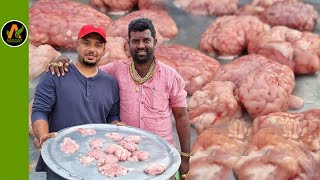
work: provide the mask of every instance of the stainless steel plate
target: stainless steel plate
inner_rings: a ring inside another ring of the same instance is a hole
[[[170,178],[178,169],[181,162],[180,155],[176,148],[165,140],[158,136],[137,128],[125,126],[119,126],[107,124],[88,124],[68,128],[61,130],[56,137],[48,140],[44,143],[41,152],[42,157],[48,167],[61,176],[68,179],[75,179],[98,180],[102,179],[125,180],[144,180],[148,179],[157,180],[164,180]],[[145,161],[133,161],[119,162],[119,164],[128,168],[134,168],[134,170],[127,173],[127,175],[118,177],[110,178],[99,173],[97,165],[94,162],[87,165],[84,165],[78,160],[92,149],[89,146],[88,141],[95,138],[99,138],[103,140],[104,147],[115,142],[105,137],[107,132],[116,132],[123,135],[125,137],[129,135],[139,135],[142,139],[139,144],[139,150],[144,150],[150,152],[150,158]],[[78,143],[80,146],[79,150],[73,154],[69,155],[60,150],[60,145],[63,141],[65,137],[69,137]],[[163,174],[156,176],[147,175],[143,172],[147,165],[154,162],[159,162],[166,165],[166,169]],[[75,131],[78,128],[92,128],[96,130],[96,135],[82,135]]]

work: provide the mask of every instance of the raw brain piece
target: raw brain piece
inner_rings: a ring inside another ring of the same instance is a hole
[[[197,138],[195,142],[192,146],[192,155],[190,158],[190,168],[187,180],[217,179],[235,179],[232,169],[235,163],[239,160],[241,156],[244,152],[247,145],[246,139],[250,134],[250,124],[240,119],[235,120],[227,121],[223,124],[207,129],[200,134]]]
[[[80,158],[80,162],[84,165],[88,165],[89,164],[95,160],[94,158],[90,156],[84,155],[84,156]]]
[[[265,22],[273,26],[280,25],[286,26],[289,27],[303,31],[312,31],[317,22],[318,16],[317,12],[312,5],[301,2],[294,2],[290,1],[286,2],[285,1],[281,2],[273,3],[272,5],[265,9],[261,15],[261,19]]]
[[[92,149],[98,149],[102,147],[103,145],[103,143],[101,139],[97,138],[93,139],[89,141],[89,145],[91,148]]]
[[[165,10],[167,9],[166,5],[167,7],[168,0],[128,0],[124,1],[106,0],[90,0],[90,5],[102,12],[107,13],[119,15],[123,15],[134,9],[137,5],[139,9],[157,10],[162,9],[160,10]]]
[[[174,5],[185,10],[194,14],[203,15],[216,15],[216,16],[232,14],[237,10],[238,6],[238,0],[174,0]]]
[[[196,90],[200,90],[204,85],[211,81],[213,73],[215,72],[220,65],[218,61],[195,49],[186,46],[175,44],[169,45],[160,45],[156,46],[155,54],[158,59],[162,62],[174,68],[181,75],[184,80],[186,84],[185,90],[187,91],[188,95],[192,95]]]
[[[195,142],[192,146],[191,156],[190,160],[193,159],[193,160],[211,152],[213,150],[217,150],[234,154],[241,154],[245,151],[247,144],[247,140],[250,136],[252,131],[251,130],[251,125],[249,122],[242,119],[233,119],[224,122],[211,128],[209,128],[202,132],[197,138]]]
[[[139,144],[139,143],[142,139],[140,136],[136,135],[130,135],[126,137],[123,141],[125,142],[129,142],[137,144]]]
[[[101,59],[98,63],[98,66],[108,64],[106,63],[112,62],[117,60],[126,59],[129,57],[130,57],[129,47],[128,46],[128,42],[122,37],[108,37],[106,38],[107,42],[105,46],[105,53]]]
[[[118,162],[119,161],[114,155],[110,154],[109,154],[105,156],[105,158],[98,159],[96,164],[98,165],[96,166],[102,166],[106,164],[113,164]]]
[[[314,155],[317,160],[320,161],[320,127],[318,127],[314,130],[310,131],[306,133],[300,138],[303,143],[307,149],[316,154],[314,154]]]
[[[312,74],[317,72],[320,68],[320,35],[307,32],[302,32],[288,28],[284,26],[275,26],[270,31],[262,33],[254,39],[249,42],[248,46],[248,50],[249,54],[261,54],[268,58],[272,60],[288,66],[297,74]]]
[[[123,1],[107,0],[90,0],[90,5],[102,12],[105,13],[115,14],[122,15],[133,9],[136,5],[138,1],[139,0],[127,0]]]
[[[97,160],[102,159],[106,159],[107,157],[107,153],[106,155],[103,151],[96,149],[94,149],[90,151],[85,155],[92,157]]]
[[[41,45],[37,47],[32,45],[33,44],[29,44],[29,81],[32,81],[42,73],[45,71],[47,65],[55,59],[61,55],[61,53],[55,50],[52,46],[45,44],[46,45]]]
[[[242,156],[240,160],[236,164],[234,167],[236,175],[240,179],[257,179],[255,178],[264,179],[279,179],[284,180],[297,178],[298,179],[313,179],[316,172],[319,167],[319,163],[317,163],[308,150],[299,142],[293,140],[289,138],[283,137],[281,130],[273,128],[263,128],[253,135],[247,150],[246,156]]]
[[[320,45],[319,40],[320,42],[320,36],[317,34],[312,33],[308,32],[304,32],[302,35],[302,38],[294,42],[293,41],[294,53],[294,59],[296,63],[294,72],[301,74],[306,74],[315,73],[320,70]]]
[[[153,10],[157,10],[162,9],[160,10],[165,10],[167,9],[167,5],[169,2],[169,0],[139,0],[138,5],[139,9],[146,9]]]
[[[106,133],[105,136],[110,139],[117,142],[117,141],[121,141],[123,138],[124,137],[120,134],[115,132],[110,132],[112,133]]]
[[[98,171],[102,174],[109,177],[117,177],[126,175],[126,174],[131,170],[123,166],[119,165],[115,163],[111,163],[113,164],[106,164],[98,168]]]
[[[201,49],[207,52],[212,53],[220,58],[226,59],[230,59],[241,54],[247,47],[248,42],[253,39],[258,35],[263,32],[267,31],[270,29],[269,25],[265,24],[256,17],[252,16],[224,16],[216,19],[207,29],[202,36],[200,45]]]
[[[250,15],[259,17],[262,21],[272,26],[285,26],[302,31],[312,31],[317,23],[318,16],[317,12],[311,4],[300,2],[296,0],[260,0],[252,2],[250,5],[243,6],[234,14],[239,15]]]
[[[201,161],[194,162],[190,167],[190,171],[189,172],[186,180],[194,180],[213,179],[236,179],[235,177],[232,169],[228,167],[217,163],[211,162],[208,160],[209,158],[207,159],[201,159]]]
[[[222,82],[218,81],[212,81],[203,87],[201,91],[196,91],[191,97],[188,103],[189,115],[190,122],[195,126],[198,133],[202,132],[203,130],[208,128],[214,125],[220,118],[227,117],[241,117],[242,115],[241,107],[239,107],[237,101],[234,96],[233,92],[235,88],[235,84],[229,81]]]
[[[260,6],[265,8],[270,6],[275,3],[280,2],[289,2],[287,1],[297,2],[297,0],[253,0],[251,4],[251,5],[256,6]]]
[[[120,145],[125,149],[131,152],[136,151],[138,149],[138,145],[132,142],[120,141],[118,144]]]
[[[142,161],[148,160],[150,156],[150,153],[146,151],[143,151],[140,150],[132,152],[132,157],[135,157],[137,160]]]
[[[121,17],[113,22],[108,26],[107,32],[108,36],[117,37],[122,37],[128,40],[128,26],[131,21],[138,18],[146,17],[153,21],[156,31],[156,37],[159,43],[163,42],[163,38],[167,39],[171,39],[178,33],[178,29],[176,24],[172,17],[166,11],[162,10],[138,10]]]
[[[289,106],[290,97],[294,86],[294,77],[292,71],[286,66],[281,66],[277,63],[269,63],[264,66],[263,71],[258,68],[253,71],[245,78],[240,82],[241,86],[239,88],[240,101],[241,101],[245,108],[249,113],[251,117],[255,117],[271,113],[271,112],[284,111],[288,110]]]
[[[125,149],[117,149],[114,153],[115,157],[120,161],[125,161],[129,158],[130,158],[132,153],[129,151]]]
[[[80,134],[85,135],[95,135],[96,134],[96,130],[94,129],[89,128],[87,129],[79,128],[75,130]]]
[[[219,81],[231,81],[236,85],[235,94],[241,103],[247,111],[251,118],[255,118],[255,117],[268,114],[273,112],[286,111],[289,109],[289,103],[294,96],[291,94],[295,86],[294,75],[292,71],[289,67],[270,60],[261,55],[251,54],[252,55],[247,55],[237,59],[221,67],[215,73],[214,80]]]
[[[79,144],[78,144],[73,140],[69,137],[65,137],[63,142],[60,145],[60,147],[61,151],[67,154],[72,154],[76,152],[79,148],[80,147]]]
[[[162,174],[165,170],[166,168],[164,164],[162,163],[155,163],[147,165],[146,169],[144,171],[146,174],[151,175],[157,175]]]
[[[49,0],[40,0],[33,3],[29,10],[29,17],[30,43],[37,46],[45,44],[48,44],[55,47],[67,50],[75,50],[76,45],[76,41],[78,38],[78,33],[81,27],[86,24],[95,24],[100,26],[106,29],[112,21],[109,17],[102,13],[85,4],[69,0],[57,0],[53,1]]]
[[[262,116],[260,116],[254,119],[252,127],[253,133],[255,133],[264,128],[270,128],[279,129],[283,132],[282,136],[294,139],[298,139],[303,136],[320,128],[320,109],[313,109],[308,111],[300,112],[277,112]]]
[[[104,152],[108,153],[109,154],[115,154],[113,153],[117,150],[125,149],[120,145],[116,144],[110,144],[112,145],[108,145],[105,149]]]

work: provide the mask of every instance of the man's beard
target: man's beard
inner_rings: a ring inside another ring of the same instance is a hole
[[[84,59],[83,62],[84,65],[89,66],[91,67],[96,66],[97,62],[89,62]]]
[[[151,52],[147,51],[147,55],[142,58],[136,53],[133,55],[133,59],[134,59],[136,63],[140,64],[144,64],[152,60],[154,55],[153,52]]]

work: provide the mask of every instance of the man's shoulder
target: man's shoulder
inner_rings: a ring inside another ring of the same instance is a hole
[[[104,65],[105,66],[123,66],[127,64],[129,64],[130,61],[127,59],[118,59],[120,60],[115,60],[111,62]]]
[[[39,79],[38,83],[42,83],[46,81],[52,81],[52,79],[56,77],[56,75],[52,75],[50,71],[42,73],[39,77]]]
[[[101,76],[104,80],[115,82],[117,82],[116,78],[108,73],[104,71],[100,70]]]
[[[180,76],[178,72],[172,67],[162,62],[161,63],[161,58],[159,61],[158,59],[158,63],[160,70],[160,71],[164,71],[164,72],[169,74],[173,76]]]
[[[121,69],[123,67],[128,66],[129,62],[128,60],[123,59],[121,60],[116,60],[103,65],[100,65],[99,68],[100,69],[106,72],[112,71],[116,71]]]

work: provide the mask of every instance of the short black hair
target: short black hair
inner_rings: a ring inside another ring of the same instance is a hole
[[[132,20],[129,25],[128,28],[128,36],[130,41],[131,36],[130,34],[132,31],[135,32],[139,31],[140,32],[145,30],[148,29],[151,31],[151,35],[155,40],[156,32],[154,26],[151,20],[147,18],[141,18],[133,20]]]

